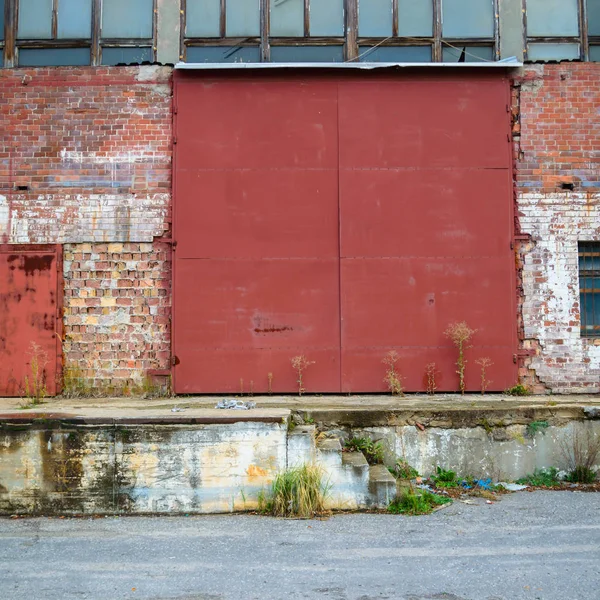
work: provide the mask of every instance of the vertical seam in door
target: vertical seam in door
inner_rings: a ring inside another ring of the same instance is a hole
[[[336,104],[337,126],[337,169],[338,189],[337,194],[338,216],[338,285],[339,321],[339,390],[343,393],[343,369],[342,358],[343,354],[342,349],[342,329],[343,325],[342,312],[342,291],[341,268],[342,255],[341,248],[341,185],[340,162],[340,114],[339,107],[340,95],[339,93],[340,83],[339,79],[336,84]]]

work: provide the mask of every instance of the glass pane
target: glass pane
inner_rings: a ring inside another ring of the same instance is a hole
[[[528,46],[528,60],[533,61],[537,60],[541,61],[550,60],[568,60],[579,59],[579,44],[562,44],[540,43],[530,43]]]
[[[270,11],[270,23],[271,31],[270,35],[275,37],[279,36],[286,37],[302,37],[304,34],[304,0],[272,0]]]
[[[475,46],[457,47],[455,48],[447,46],[443,48],[442,57],[443,62],[482,62],[493,61],[493,48],[488,46]]]
[[[343,46],[271,46],[271,62],[343,62]]]
[[[369,46],[359,46],[359,62],[431,62],[431,46],[406,46],[398,47],[382,46],[376,47],[369,52]]]
[[[230,63],[239,62],[243,63],[256,62],[260,62],[260,55],[258,47],[188,47],[186,61],[189,63],[197,62],[198,63]]]
[[[228,37],[243,36],[260,36],[260,14],[259,10],[260,0],[227,0],[226,5],[226,32]]]
[[[187,0],[186,5],[186,37],[220,37],[220,0]]]
[[[18,30],[17,37],[21,39],[47,39],[52,37],[52,0],[20,0],[18,19]]]
[[[589,55],[590,61],[600,62],[600,46],[590,46],[589,51]]]
[[[72,66],[89,65],[91,60],[90,52],[90,48],[56,48],[54,49],[19,49],[18,56],[18,62],[19,66],[30,66],[34,67],[41,66]]]
[[[398,30],[400,36],[432,36],[433,28],[433,5],[432,0],[399,0],[398,5],[399,19]]]
[[[106,47],[102,49],[102,65],[133,64],[139,64],[143,62],[152,62],[152,49],[149,47],[136,47],[108,48]]]
[[[577,0],[527,0],[527,34],[531,36],[579,36],[578,11]]]
[[[588,31],[589,35],[600,36],[600,0],[587,0],[587,9],[588,27]]]
[[[5,0],[0,0],[0,40],[4,40],[4,12]],[[1,68],[1,64],[0,62],[0,66]]]
[[[58,23],[57,32],[58,38],[91,38],[91,28],[92,0],[59,0],[58,9]]]
[[[152,38],[153,20],[153,0],[103,0],[102,5],[102,38]]]
[[[311,0],[309,5],[310,13],[310,32],[311,36],[344,36],[344,5],[343,0]]]
[[[392,35],[392,31],[393,9],[391,0],[359,0],[359,35],[362,37],[387,37]]]
[[[442,0],[443,36],[453,38],[488,37],[493,37],[494,29],[494,23],[493,4],[492,0]]]

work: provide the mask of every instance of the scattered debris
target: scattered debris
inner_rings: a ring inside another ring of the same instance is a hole
[[[171,409],[171,412],[184,412],[185,409],[177,407],[175,407]]]
[[[256,408],[256,402],[250,401],[245,402],[241,400],[220,400],[214,408],[219,409],[248,410]]]
[[[515,492],[524,490],[528,488],[530,486],[526,485],[522,485],[513,483],[503,482],[498,482],[497,485],[502,487],[508,491]]]

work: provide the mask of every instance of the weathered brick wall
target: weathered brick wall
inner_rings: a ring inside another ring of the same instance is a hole
[[[64,243],[65,315],[64,362],[98,384],[113,386],[117,391],[132,380],[140,382],[148,369],[167,369],[169,356],[170,267],[168,245],[153,240],[169,237],[172,133],[172,102],[171,69],[161,67],[10,69],[0,69],[0,243]]]
[[[515,80],[514,97],[515,127],[514,125],[518,222],[521,233],[531,238],[518,245],[518,258],[521,268],[522,293],[521,316],[523,347],[536,353],[526,361],[521,375],[536,382],[538,391],[541,387],[559,393],[600,391],[600,339],[581,338],[580,333],[578,262],[578,241],[600,240],[600,65],[596,63],[564,63],[557,65],[538,65],[525,68]],[[566,189],[572,184],[573,190]]]

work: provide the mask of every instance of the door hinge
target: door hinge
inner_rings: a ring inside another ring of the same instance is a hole
[[[177,136],[174,135],[173,138],[173,144],[176,145],[177,143]]]
[[[177,356],[173,355],[171,358],[171,365],[174,366],[178,365],[180,362],[179,358]]]

